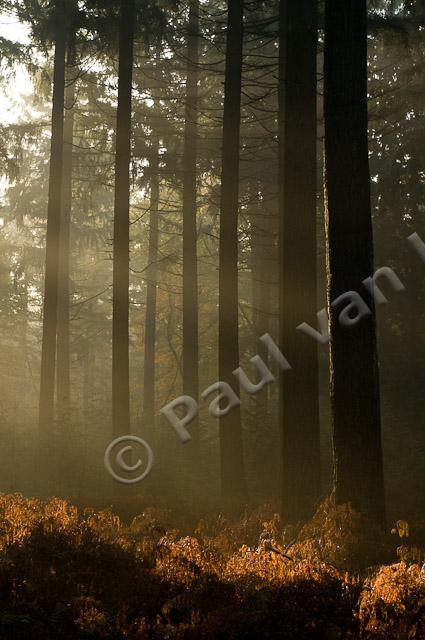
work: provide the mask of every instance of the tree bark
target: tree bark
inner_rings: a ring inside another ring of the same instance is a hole
[[[368,158],[367,55],[367,15],[366,0],[327,0],[325,20],[326,37],[324,65],[325,77],[325,212],[327,251],[327,279],[331,342],[330,349],[330,373],[335,465],[335,495],[337,503],[351,503],[367,517],[383,525],[385,518],[384,489],[381,432],[379,380],[376,343],[375,314],[372,300],[367,303],[373,312],[350,328],[344,327],[339,320],[340,307],[331,306],[336,298],[348,291],[356,291],[363,296],[362,280],[373,274],[373,243],[370,196],[370,178]]]
[[[70,401],[70,253],[70,233],[72,198],[73,146],[75,112],[74,107],[76,95],[75,62],[75,44],[71,42],[68,49],[67,72],[67,84],[65,92],[64,145],[63,158],[63,172],[62,205],[60,240],[58,308],[57,345],[57,369],[56,373],[57,395],[57,414],[62,423],[67,421],[69,417]]]
[[[130,190],[131,132],[132,100],[132,84],[135,8],[135,0],[122,0],[121,5],[119,59],[119,77],[116,146],[115,181],[114,240],[113,281],[113,325],[112,348],[112,416],[114,437],[130,433],[129,349],[129,301],[130,231],[129,226]]]
[[[145,319],[144,360],[143,423],[150,436],[153,432],[155,420],[155,363],[156,329],[157,289],[159,232],[159,138],[155,135],[150,165],[151,176],[150,181],[150,195],[149,244],[147,278],[146,312]]]
[[[56,349],[58,294],[59,255],[61,216],[63,163],[65,80],[66,52],[66,37],[65,28],[58,26],[55,47],[52,111],[52,128],[48,201],[44,300],[43,311],[43,325],[39,409],[39,432],[41,439],[41,454],[46,453],[51,444],[50,439],[53,435]]]
[[[241,91],[243,48],[243,2],[236,0],[228,0],[228,13],[223,128],[221,195],[220,218],[219,265],[219,380],[228,383],[239,395],[239,386],[232,373],[239,365],[238,279],[238,230],[239,188],[240,130]],[[240,407],[238,406],[220,418],[221,487],[224,496],[238,498],[244,497],[246,493],[246,486],[243,457],[242,430]]]
[[[317,300],[316,259],[317,127],[317,33],[318,12],[316,0],[300,0],[296,3],[286,0],[280,0],[280,98],[279,102],[280,120],[279,135],[280,177],[280,338],[281,348],[294,369],[281,375],[281,407],[280,416],[282,433],[283,461],[282,512],[286,521],[294,522],[310,518],[320,494],[320,435],[317,343],[295,328],[303,322],[316,326]]]
[[[199,377],[198,368],[199,364],[198,329],[198,276],[197,253],[197,145],[198,123],[198,75],[199,53],[199,0],[190,0],[189,10],[187,60],[186,103],[183,168],[183,393],[192,397],[197,401],[199,394]],[[199,427],[198,420],[194,420],[191,424],[193,442],[199,450]],[[190,450],[194,456],[193,444]]]

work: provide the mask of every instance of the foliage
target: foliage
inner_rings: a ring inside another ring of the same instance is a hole
[[[410,566],[405,563],[401,563],[381,568],[376,577],[366,583],[360,598],[360,606],[359,615],[363,637],[384,638],[388,640],[419,638],[424,637],[425,631],[425,569],[415,564]]]
[[[46,502],[15,495],[2,495],[0,499],[0,626],[2,638],[109,638],[154,639],[231,638],[251,638],[255,637],[309,640],[323,638],[422,638],[425,624],[425,573],[418,565],[402,563],[381,567],[371,576],[362,579],[361,574],[332,566],[322,558],[345,539],[354,542],[351,523],[356,517],[349,507],[333,510],[327,501],[313,522],[302,529],[291,546],[284,542],[288,534],[269,505],[248,511],[238,520],[233,521],[221,514],[209,513],[194,526],[190,535],[162,525],[161,518],[169,523],[170,511],[156,507],[147,508],[126,523],[110,510],[78,509],[65,501],[54,498]],[[315,534],[318,523],[324,521],[328,547],[307,536]]]
[[[388,544],[381,531],[368,522],[348,504],[335,506],[330,498],[322,502],[312,520],[303,527],[300,533],[301,544],[306,546],[310,553],[337,567],[353,570],[361,567],[365,568],[388,556]]]

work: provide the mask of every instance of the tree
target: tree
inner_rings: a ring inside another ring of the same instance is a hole
[[[347,292],[357,292],[362,296],[362,281],[373,274],[373,248],[368,151],[367,64],[367,23],[366,0],[348,0],[342,3],[337,0],[327,0],[325,15],[325,55],[324,59],[325,89],[325,209],[327,256],[328,301],[330,321],[330,372],[335,468],[335,496],[337,503],[351,503],[367,517],[383,525],[385,514],[378,365],[376,343],[375,316],[373,300],[369,301],[370,312],[356,319],[351,315],[351,328],[340,320],[341,306],[335,301]]]
[[[72,197],[73,145],[76,92],[76,72],[75,35],[71,34],[68,48],[66,76],[64,132],[62,206],[60,238],[59,273],[58,308],[56,379],[57,377],[57,412],[61,422],[68,420],[70,405],[70,233]]]
[[[183,348],[183,393],[192,397],[197,400],[199,392],[198,362],[199,358],[198,335],[198,276],[197,253],[197,140],[198,118],[198,86],[199,42],[199,0],[190,0],[189,7],[187,54],[187,70],[183,169]],[[199,432],[197,422],[192,424],[192,429],[195,442],[199,445]]]
[[[320,493],[320,423],[319,416],[317,343],[294,328],[305,322],[315,326],[317,306],[316,262],[317,258],[316,225],[317,158],[316,154],[317,114],[316,86],[317,82],[317,0],[304,0],[294,3],[289,0],[280,0],[279,160],[280,173],[279,180],[280,192],[279,197],[281,234],[280,241],[280,338],[282,348],[294,369],[281,376],[281,421],[283,452],[283,515],[289,522],[310,518]]]
[[[239,367],[238,271],[238,221],[241,93],[243,49],[243,3],[238,0],[228,0],[227,44],[226,50],[223,129],[219,257],[219,379],[232,387],[237,395],[239,389],[232,372]],[[221,482],[223,495],[241,498],[246,492],[243,452],[240,406],[238,405],[220,418],[220,440]]]
[[[132,100],[132,86],[135,10],[135,0],[122,0],[121,5],[119,49],[119,75],[116,144],[115,179],[114,238],[113,276],[113,324],[112,347],[112,409],[113,435],[117,437],[129,433],[130,429],[129,351],[129,299],[130,239],[129,224],[130,190],[131,130]]]
[[[159,192],[160,188],[159,175],[159,136],[154,133],[150,164],[150,193],[149,216],[149,240],[147,282],[144,351],[144,374],[143,397],[143,414],[144,426],[149,432],[153,429],[155,421],[155,357],[156,335],[158,256],[159,232]]]
[[[64,136],[65,69],[66,63],[67,32],[66,28],[67,14],[55,6],[55,53],[53,79],[52,124],[47,228],[46,243],[45,284],[43,312],[43,327],[40,384],[39,413],[39,432],[42,439],[41,446],[43,451],[48,445],[47,441],[53,435],[55,377],[58,293],[59,258],[62,191]]]

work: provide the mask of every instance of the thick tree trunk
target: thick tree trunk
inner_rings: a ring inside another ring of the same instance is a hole
[[[238,278],[238,228],[240,136],[240,121],[243,41],[243,2],[236,0],[228,0],[228,15],[225,84],[223,131],[219,257],[220,262],[219,273],[219,380],[227,383],[238,393],[239,387],[232,373],[239,365]],[[243,449],[240,407],[236,406],[226,415],[220,418],[221,487],[224,496],[241,498],[246,494],[246,487],[243,458]]]
[[[280,139],[279,143],[280,161],[280,221],[281,227],[280,250],[280,339],[281,347],[294,369],[281,375],[281,419],[283,454],[282,512],[285,520],[295,522],[310,517],[320,494],[320,432],[318,386],[318,362],[317,343],[295,328],[305,321],[316,327],[317,299],[316,262],[317,258],[316,236],[317,146],[317,0],[300,0],[296,3],[286,0],[281,0],[280,67]]]
[[[59,256],[60,238],[62,191],[64,124],[66,38],[65,29],[58,29],[55,51],[53,85],[52,126],[49,185],[46,248],[45,285],[43,312],[43,328],[40,385],[39,414],[39,428],[41,452],[46,453],[51,444],[50,439],[53,435],[56,349],[58,294]]]
[[[149,435],[154,432],[155,414],[155,363],[156,329],[157,289],[158,265],[159,224],[159,140],[155,135],[150,166],[150,195],[149,244],[147,278],[146,312],[145,319],[144,356],[143,416],[143,424]]]
[[[67,421],[69,417],[70,401],[70,232],[72,197],[72,188],[74,120],[75,113],[74,106],[76,96],[75,63],[75,48],[71,44],[68,53],[68,62],[67,85],[65,93],[64,147],[63,156],[63,172],[62,205],[60,240],[59,273],[58,307],[57,346],[57,369],[56,373],[57,395],[57,415],[61,422]]]
[[[130,233],[129,226],[130,182],[131,136],[133,54],[134,40],[135,0],[121,0],[121,15],[119,57],[119,77],[116,146],[115,183],[114,240],[113,289],[113,326],[112,349],[112,413],[114,438],[130,432],[129,352],[129,301]]]
[[[189,12],[187,60],[186,106],[183,169],[183,324],[183,393],[198,400],[199,390],[198,362],[199,358],[198,337],[198,276],[197,253],[197,140],[198,118],[198,80],[199,46],[199,0],[190,0]],[[193,442],[199,448],[199,437],[198,420],[191,422],[191,427]],[[191,456],[195,454],[191,446]]]
[[[368,159],[367,54],[367,19],[366,0],[327,0],[325,22],[326,33],[325,56],[325,169],[328,298],[329,304],[331,341],[330,368],[335,460],[335,496],[338,503],[350,502],[366,516],[380,523],[385,519],[383,470],[381,436],[379,380],[376,345],[375,315],[372,302],[368,303],[373,312],[348,328],[339,321],[341,306],[332,306],[332,302],[347,291],[356,291],[363,297],[362,281],[373,273],[373,245],[370,196],[370,179]]]

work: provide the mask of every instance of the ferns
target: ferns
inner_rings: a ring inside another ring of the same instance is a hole
[[[324,502],[313,520],[302,528],[285,530],[271,508],[266,506],[245,513],[240,520],[233,522],[222,515],[208,514],[198,524],[191,535],[181,535],[179,531],[162,526],[163,515],[158,507],[146,509],[127,524],[110,510],[78,509],[65,501],[54,498],[46,502],[14,495],[0,497],[0,632],[2,640],[28,638],[35,640],[93,638],[142,640],[166,638],[180,640],[253,637],[310,640],[325,638],[423,638],[425,631],[425,573],[416,562],[425,558],[419,547],[399,547],[398,554],[405,561],[362,574],[354,564],[370,551],[366,543],[371,537],[356,513],[349,506],[335,508],[329,500]],[[399,521],[397,530],[407,531]]]

